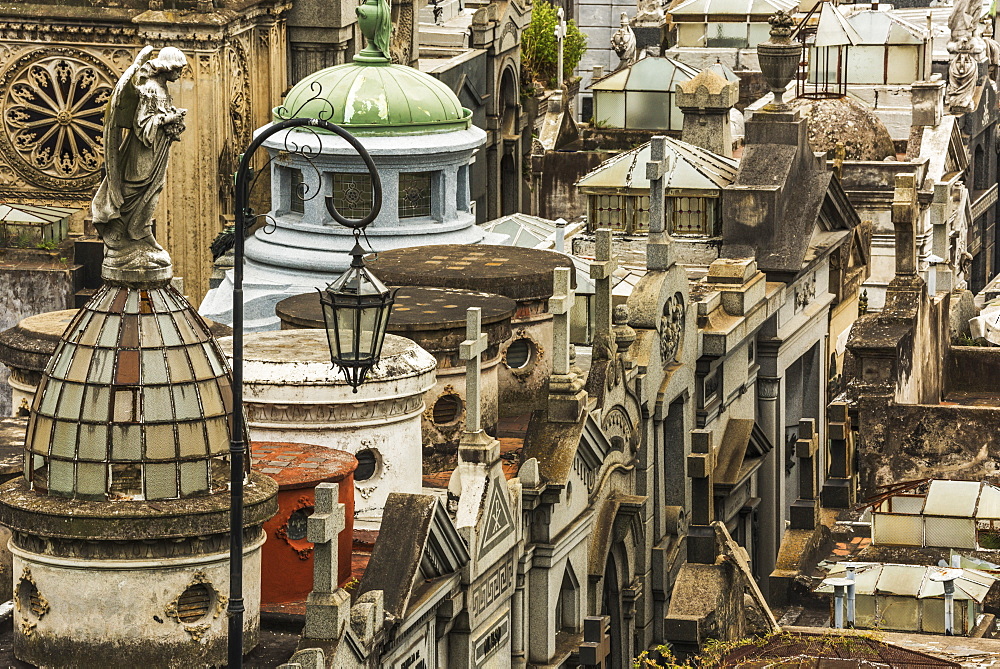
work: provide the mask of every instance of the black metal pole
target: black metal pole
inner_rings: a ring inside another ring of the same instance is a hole
[[[246,475],[246,439],[243,408],[243,362],[244,332],[243,275],[244,243],[248,221],[252,216],[249,206],[249,194],[252,175],[251,162],[255,153],[267,139],[276,133],[296,127],[309,126],[323,129],[342,137],[360,154],[370,174],[373,191],[373,206],[369,215],[359,220],[346,219],[338,213],[330,197],[326,201],[327,209],[338,223],[355,229],[365,227],[378,215],[382,202],[382,190],[379,175],[367,150],[350,133],[336,125],[319,119],[297,118],[272,124],[258,133],[241,157],[236,175],[235,194],[235,230],[232,319],[233,335],[232,390],[233,394],[233,414],[230,450],[230,504],[230,591],[227,611],[228,619],[228,669],[238,669],[243,667],[243,631],[245,610],[243,595],[243,540],[244,482]]]

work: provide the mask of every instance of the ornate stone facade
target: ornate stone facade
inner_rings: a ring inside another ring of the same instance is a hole
[[[232,211],[231,180],[217,176],[235,171],[236,157],[249,140],[250,130],[264,123],[286,85],[285,13],[292,4],[286,0],[219,0],[206,11],[204,4],[181,0],[171,12],[162,11],[162,4],[141,0],[123,0],[99,14],[80,11],[92,3],[72,0],[57,5],[29,2],[0,8],[0,197],[8,202],[86,207],[98,182],[103,161],[102,112],[112,87],[144,45],[180,47],[189,57],[189,65],[176,87],[174,104],[188,110],[189,137],[175,148],[172,162],[184,165],[194,178],[168,183],[156,214],[159,221],[170,220],[169,230],[159,231],[159,239],[173,257],[176,275],[184,278],[185,293],[199,300],[206,289],[211,267],[209,246]]]

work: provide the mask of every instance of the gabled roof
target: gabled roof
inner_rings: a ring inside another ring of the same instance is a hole
[[[404,618],[408,610],[411,596],[420,591],[428,582],[457,572],[469,562],[470,558],[466,545],[437,497],[431,495],[391,492],[387,499],[379,535],[358,589],[359,595],[376,590],[383,590],[385,611],[400,619]]]
[[[689,80],[698,74],[698,70],[672,58],[648,56],[627,67],[605,76],[593,82],[590,87],[592,91],[634,91],[657,92],[673,92],[677,82]]]
[[[790,14],[795,12],[799,3],[794,1],[786,0],[688,0],[669,10],[670,15],[726,14],[743,16],[748,15],[773,15],[776,11],[781,10]]]
[[[756,116],[748,124],[748,136],[754,134],[761,139],[747,142],[735,181],[723,191],[723,257],[755,257],[759,268],[766,273],[771,281],[791,281],[819,257],[840,245],[860,221],[839,183],[812,152],[806,139],[804,122],[777,123],[768,115]]]
[[[861,37],[838,8],[831,3],[823,2],[815,39],[815,47],[825,47],[849,45],[853,46],[861,43]]]
[[[865,9],[852,14],[847,20],[860,39],[856,44],[875,45],[918,45],[924,43],[929,37],[926,30],[905,20],[889,11]]]
[[[670,168],[666,176],[665,189],[718,190],[732,183],[736,176],[739,163],[734,159],[724,157],[702,148],[666,136],[666,151],[671,160]],[[643,145],[614,157],[602,163],[577,182],[576,186],[581,189],[613,188],[637,191],[648,195],[650,184],[645,171],[651,156],[649,142]]]
[[[55,206],[41,206],[18,204],[0,204],[0,222],[39,224],[52,223],[66,218],[79,211],[79,209]]]

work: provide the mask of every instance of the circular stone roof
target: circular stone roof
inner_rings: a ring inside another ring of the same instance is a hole
[[[517,308],[516,302],[500,295],[456,289],[411,286],[397,289],[386,332],[407,337],[432,354],[442,352],[457,352],[460,344],[465,338],[467,308],[480,307],[483,329],[487,334],[490,347],[502,343],[511,337],[510,320]],[[276,304],[275,311],[284,324],[290,324],[292,328],[325,329],[325,323],[318,292],[311,292],[287,298]]]
[[[106,285],[78,312],[62,337],[43,374],[34,399],[25,440],[26,476],[35,490],[78,499],[101,500],[161,500],[192,497],[226,490],[229,476],[227,459],[233,400],[228,366],[206,324],[182,295],[169,286],[145,290]]]
[[[810,146],[814,151],[827,153],[828,158],[833,158],[837,143],[842,142],[845,147],[845,159],[856,161],[881,161],[896,154],[891,137],[880,119],[861,105],[847,98],[820,99],[797,98],[788,104],[808,120],[808,135]]]
[[[357,135],[384,135],[433,134],[470,128],[472,112],[463,106],[453,91],[441,81],[414,68],[385,62],[354,62],[324,69],[305,77],[289,91],[282,106],[274,110],[274,121],[296,117],[315,118],[332,122],[345,128]]]
[[[424,330],[464,329],[466,325],[466,310],[471,307],[479,307],[482,311],[482,323],[486,325],[510,318],[516,310],[516,303],[508,298],[494,294],[464,290],[428,287],[411,286],[399,288],[395,295],[394,303],[387,326],[387,331],[396,334]],[[276,304],[276,312],[283,321],[305,328],[326,328],[318,292],[313,291],[284,299]]]
[[[462,289],[475,291],[487,287],[494,293],[519,301],[546,299],[553,294],[553,270],[558,267],[569,267],[572,284],[575,288],[576,277],[572,261],[560,253],[545,250],[506,246],[450,244],[412,247],[382,251],[369,260],[369,269],[387,285],[398,286],[427,286]]]

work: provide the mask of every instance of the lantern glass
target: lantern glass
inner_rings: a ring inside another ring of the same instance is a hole
[[[358,255],[356,260],[344,274],[320,292],[320,296],[331,354],[331,361],[343,370],[348,382],[356,391],[371,368],[378,362],[393,301],[393,295],[380,280],[365,267]]]

